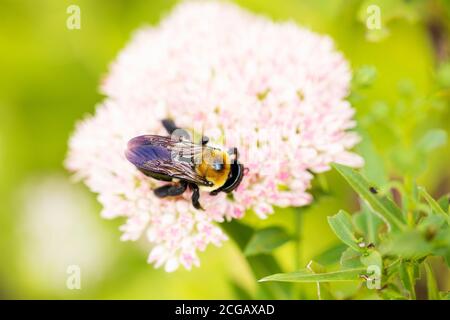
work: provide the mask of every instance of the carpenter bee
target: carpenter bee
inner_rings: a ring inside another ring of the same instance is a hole
[[[154,194],[161,198],[181,195],[189,188],[192,192],[192,204],[197,209],[202,209],[199,200],[201,190],[208,191],[212,195],[216,195],[220,192],[230,193],[238,187],[242,180],[245,168],[238,160],[238,153],[237,148],[232,148],[226,151],[221,147],[208,145],[209,139],[203,135],[199,143],[194,143],[186,130],[177,127],[171,119],[164,119],[162,124],[170,136],[148,135],[138,136],[129,140],[125,156],[136,168],[147,176],[159,180],[172,182],[155,189]]]

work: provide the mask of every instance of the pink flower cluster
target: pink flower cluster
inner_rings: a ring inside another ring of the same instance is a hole
[[[181,265],[188,269],[200,263],[196,252],[204,250],[211,243],[218,245],[227,238],[215,223],[234,218],[241,218],[247,210],[251,209],[262,218],[273,212],[275,206],[303,206],[313,201],[311,195],[307,192],[314,172],[328,171],[331,161],[353,166],[362,166],[362,158],[348,151],[360,140],[356,134],[347,130],[356,125],[352,119],[354,111],[346,100],[351,75],[347,61],[335,50],[331,39],[301,28],[292,22],[275,23],[263,17],[253,15],[234,5],[218,2],[187,2],[181,4],[157,27],[148,27],[138,31],[131,42],[118,56],[102,86],[106,99],[97,107],[95,115],[79,123],[71,140],[66,166],[85,182],[92,191],[98,194],[105,218],[126,217],[127,221],[121,228],[124,240],[136,240],[144,234],[152,245],[148,261],[158,267],[164,265],[166,271],[174,271]],[[196,210],[191,205],[189,192],[182,196],[170,199],[158,199],[151,190],[162,184],[141,174],[124,156],[128,140],[142,134],[166,134],[161,124],[161,118],[174,118],[178,126],[202,131],[213,140],[222,140],[226,147],[237,147],[248,172],[231,199],[222,193],[214,197],[202,192],[200,200],[205,211]]]

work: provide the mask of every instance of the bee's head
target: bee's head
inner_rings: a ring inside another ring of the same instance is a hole
[[[239,163],[238,158],[239,156],[237,148],[233,148],[228,151],[230,157],[230,161],[231,161],[229,174],[227,180],[224,185],[219,190],[224,192],[229,193],[236,189],[240,184],[243,178],[246,169],[243,164]]]
[[[245,171],[244,166],[238,162],[238,152],[236,148],[232,148],[227,152],[220,149],[205,148],[202,157],[201,163],[197,167],[197,172],[206,178],[214,186],[209,190],[212,190],[212,194],[216,194],[221,191],[229,193],[236,189],[242,181]]]

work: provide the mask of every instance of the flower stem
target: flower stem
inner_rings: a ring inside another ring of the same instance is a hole
[[[301,267],[301,245],[302,235],[301,231],[302,223],[302,212],[300,208],[296,208],[294,212],[294,216],[295,236],[295,251],[294,258],[295,256],[295,261],[294,265],[296,270],[299,270]]]

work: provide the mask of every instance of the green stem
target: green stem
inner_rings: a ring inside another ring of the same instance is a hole
[[[302,267],[301,248],[302,232],[301,234],[302,218],[302,212],[300,208],[294,208],[293,210],[294,236],[294,240],[295,244],[294,249],[295,251],[293,256],[294,258],[294,270],[300,270]],[[296,299],[300,296],[300,298],[303,294],[303,290],[299,289],[299,286],[291,286],[291,298]]]
[[[301,247],[302,235],[301,231],[302,223],[302,212],[300,208],[297,208],[294,212],[294,216],[295,236],[295,255],[294,253],[295,261],[295,269],[298,270],[302,268]]]

